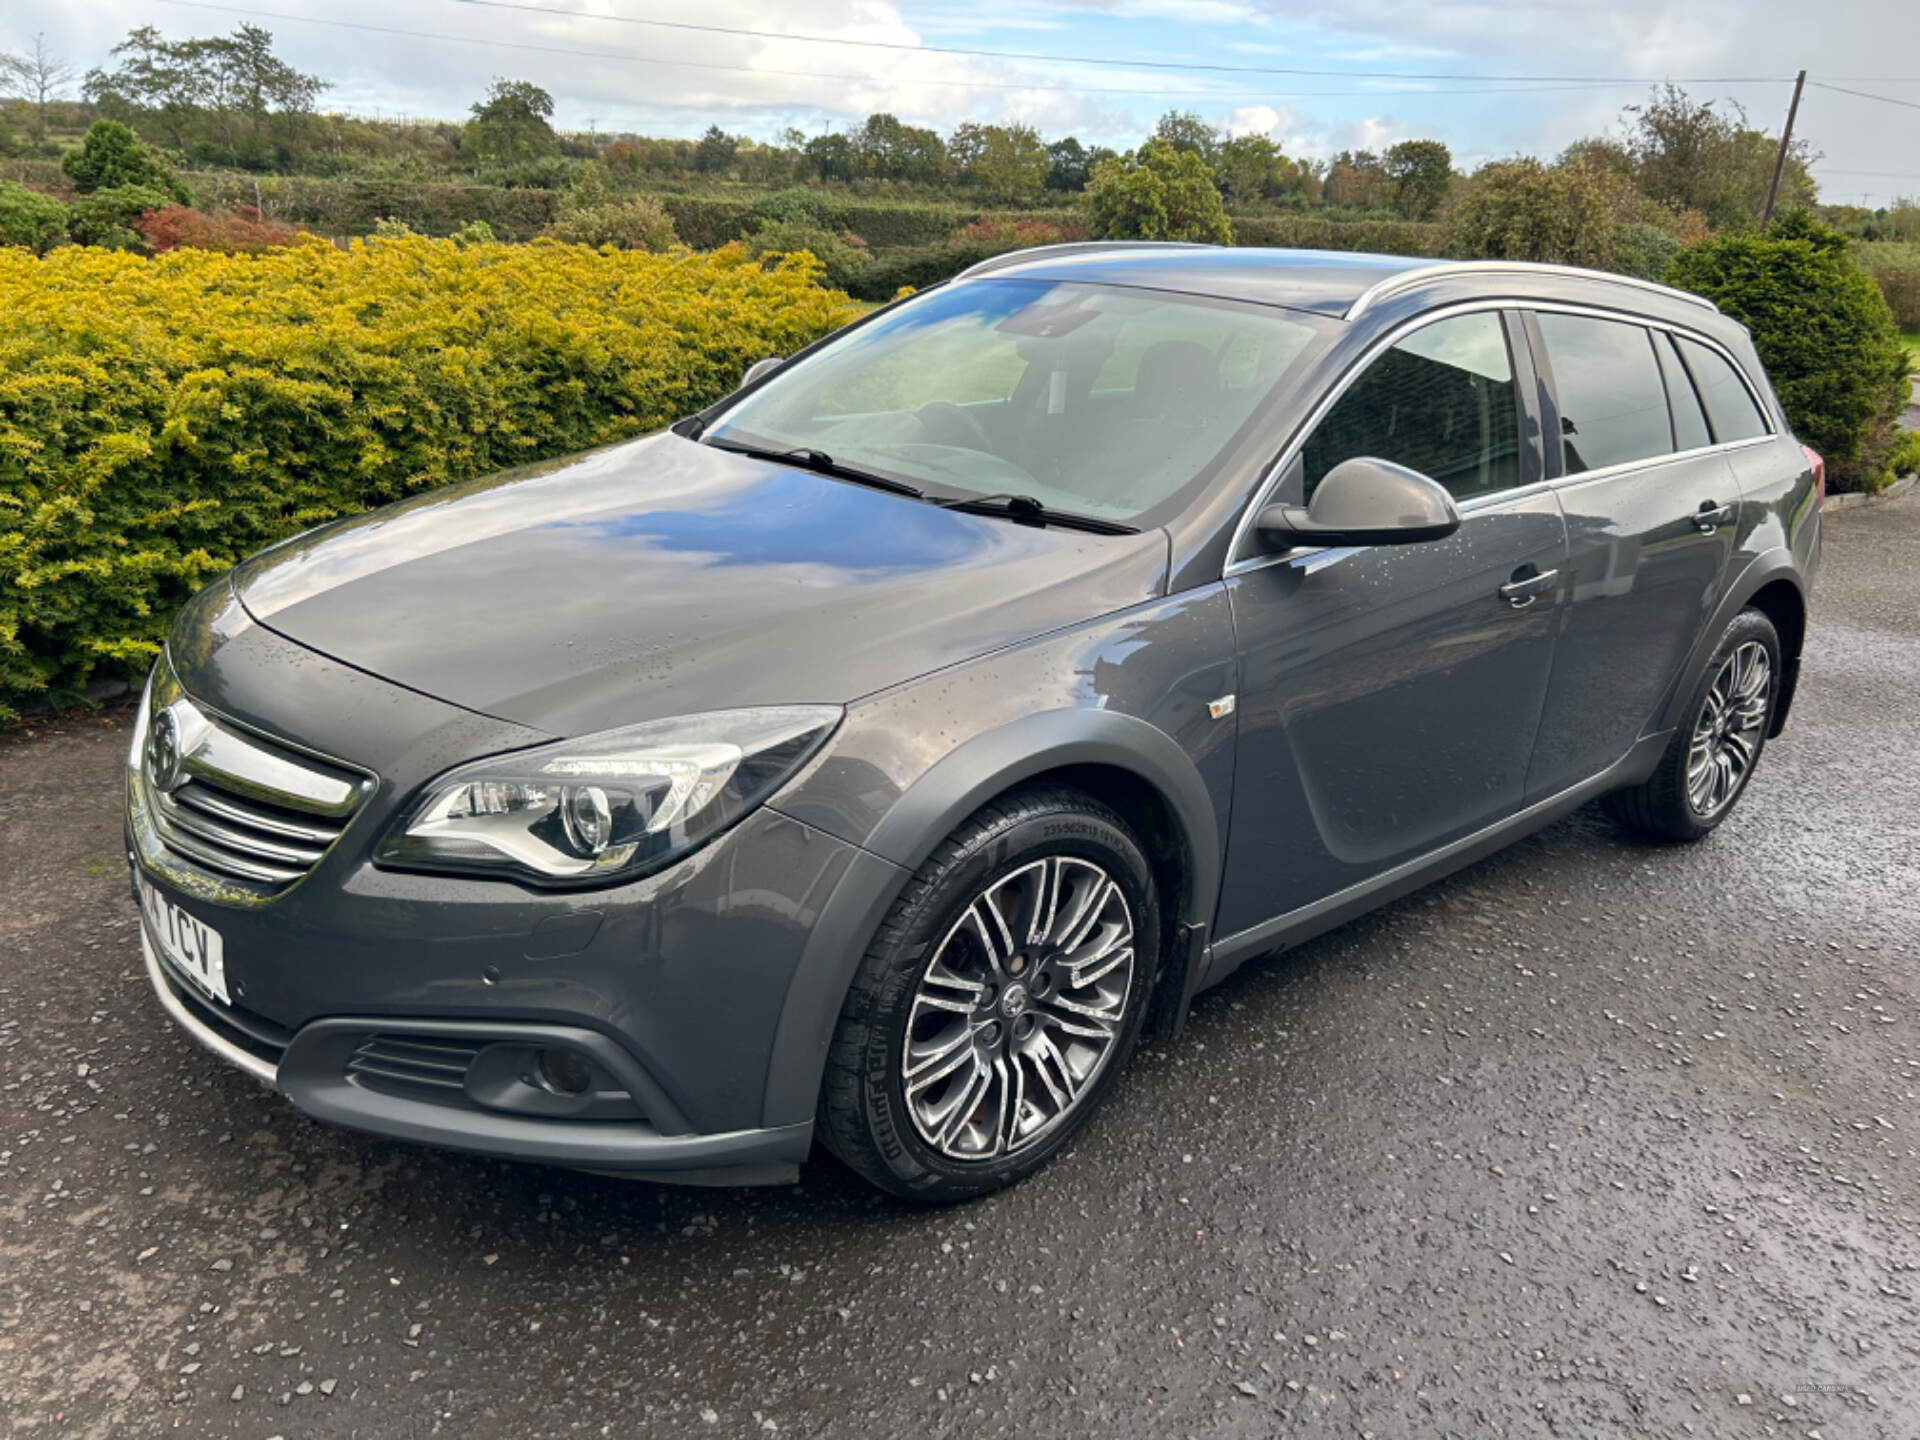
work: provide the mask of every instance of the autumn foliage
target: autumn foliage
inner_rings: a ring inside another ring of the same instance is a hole
[[[295,241],[299,233],[291,226],[263,217],[258,209],[248,206],[230,213],[212,214],[175,204],[143,214],[133,225],[152,252],[161,253],[181,248],[214,251],[224,254],[254,254]]]

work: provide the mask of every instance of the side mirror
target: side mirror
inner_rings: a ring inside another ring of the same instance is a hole
[[[1261,508],[1255,524],[1263,539],[1278,548],[1300,546],[1365,546],[1413,543],[1443,538],[1458,530],[1462,521],[1451,495],[1433,479],[1413,469],[1373,457],[1354,457],[1338,464],[1320,480],[1306,508],[1274,502]]]
[[[769,356],[756,361],[745,370],[740,388],[747,388],[780,368],[786,363],[784,356]]]

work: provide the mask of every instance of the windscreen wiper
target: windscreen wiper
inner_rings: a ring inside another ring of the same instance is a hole
[[[922,490],[906,482],[838,462],[825,452],[805,447],[785,449],[753,445],[715,437],[699,442],[712,447],[762,460],[795,465],[821,474],[916,499],[925,498]]]
[[[1056,525],[1101,534],[1138,534],[1138,527],[1077,513],[1050,509],[1031,496],[1016,494],[990,494],[941,500],[936,502],[940,507],[974,513],[1003,515],[1022,523],[1037,525]]]

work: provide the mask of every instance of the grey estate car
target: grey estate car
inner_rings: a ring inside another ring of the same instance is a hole
[[[1523,265],[1178,246],[1072,245],[999,257],[751,374],[742,390],[663,433],[561,462],[453,487],[303,535],[246,561],[184,610],[148,685],[127,767],[128,840],[149,973],[161,1004],[196,1040],[319,1118],[391,1137],[601,1171],[724,1184],[791,1179],[817,1138],[878,1186],[920,1200],[953,1200],[1011,1183],[1063,1148],[1114,1084],[1145,1024],[1178,1028],[1191,997],[1252,957],[1299,943],[1599,798],[1631,829],[1678,841],[1709,833],[1737,801],[1792,700],[1818,543],[1823,467],[1793,439],[1744,329],[1696,297],[1615,276]]]

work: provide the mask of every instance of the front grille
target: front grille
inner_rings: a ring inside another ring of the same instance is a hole
[[[318,862],[344,828],[344,822],[330,822],[289,809],[263,804],[226,789],[206,777],[185,780],[172,793],[150,790],[156,829],[166,847],[185,859],[227,876],[280,887],[300,878]]]
[[[417,1093],[423,1090],[439,1092],[430,1097],[444,1102],[451,1097],[446,1092],[463,1094],[468,1070],[483,1044],[434,1037],[373,1034],[357,1047],[345,1066],[348,1078],[371,1089]]]
[[[138,786],[155,839],[172,858],[214,875],[272,893],[307,875],[335,842],[374,784],[371,776],[266,739],[202,708],[184,695],[164,659],[155,671],[135,742]]]

